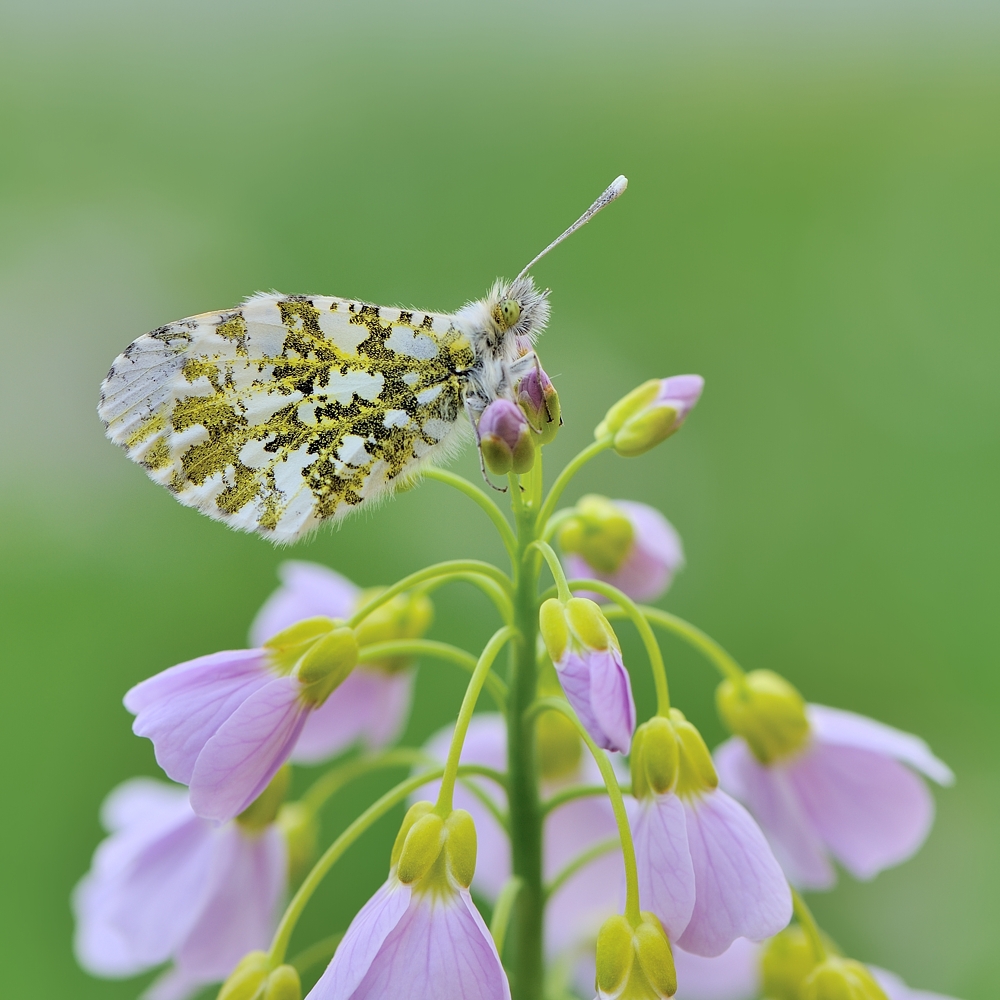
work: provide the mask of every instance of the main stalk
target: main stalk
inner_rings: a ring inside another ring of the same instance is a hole
[[[534,719],[525,723],[525,711],[535,700],[537,692],[536,644],[538,627],[537,579],[539,568],[537,553],[527,548],[535,539],[538,505],[530,503],[516,511],[518,550],[515,602],[515,623],[521,637],[511,645],[507,720],[508,750],[509,814],[513,873],[522,879],[508,939],[511,953],[508,964],[513,1000],[542,1000],[544,985],[543,942],[542,818],[539,799],[536,760]]]

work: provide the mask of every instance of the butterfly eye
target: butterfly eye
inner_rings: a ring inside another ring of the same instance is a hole
[[[505,299],[500,305],[500,309],[505,327],[509,329],[517,323],[520,317],[521,311],[519,303],[513,299]]]

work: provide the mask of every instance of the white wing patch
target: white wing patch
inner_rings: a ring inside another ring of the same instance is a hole
[[[242,530],[256,531],[280,542],[293,541],[325,519],[336,519],[413,479],[422,464],[439,459],[460,442],[467,374],[477,360],[472,347],[451,316],[385,308],[328,297],[257,295],[237,309],[184,319],[139,338],[117,358],[103,386],[99,411],[110,437],[182,502]]]

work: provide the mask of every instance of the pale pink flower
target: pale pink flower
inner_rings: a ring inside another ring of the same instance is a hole
[[[566,697],[593,740],[599,747],[624,754],[628,752],[636,722],[635,707],[628,673],[624,666],[620,650],[613,644],[604,649],[575,648],[568,646],[562,659],[554,662],[557,675]]]
[[[711,789],[681,797],[671,792],[661,795],[651,794],[641,800],[633,828],[642,906],[659,916],[671,940],[690,953],[709,957],[723,954],[740,936],[759,941],[784,929],[791,917],[791,900],[787,882],[764,837],[747,810],[721,790]]]
[[[582,941],[593,941],[603,921],[618,908],[624,871],[619,848],[599,856],[565,882],[547,903],[545,918],[545,949],[551,958],[574,948]],[[543,832],[543,875],[549,881],[569,862],[593,845],[618,835],[610,804],[603,795],[574,800],[547,814]],[[471,778],[460,781],[455,790],[455,806],[469,811],[475,821],[479,842],[478,862],[472,886],[486,899],[493,903],[511,874],[510,842],[505,832],[478,796],[487,796],[501,812],[507,810],[504,792],[488,779]],[[506,722],[500,714],[484,713],[473,715],[463,748],[461,762],[480,764],[502,770],[506,769]],[[585,750],[576,769],[555,780],[542,781],[542,794],[548,796],[568,785],[601,783],[600,771]],[[453,726],[437,732],[424,747],[429,756],[442,761],[446,758]],[[425,793],[433,799],[437,785],[428,785]],[[467,782],[475,785],[477,793],[468,790]]]
[[[673,950],[678,986],[676,1000],[756,1000],[760,993],[761,985],[761,945],[738,937],[725,952],[718,956],[709,958],[691,954],[678,947]]]
[[[183,1000],[207,983],[224,979],[247,951],[266,948],[274,928],[277,906],[286,888],[288,851],[281,833],[273,824],[254,831],[236,822],[219,826],[194,815],[183,789],[140,777],[123,783],[109,795],[102,808],[102,822],[110,835],[96,850],[91,869],[72,894],[76,923],[75,950],[79,963],[92,974],[114,978],[129,977],[171,960],[173,966],[144,994],[145,1000]]]
[[[869,965],[869,969],[889,1000],[955,1000],[953,998],[934,992],[909,988],[900,977],[883,969]]]
[[[369,749],[379,749],[397,740],[407,718],[412,698],[414,671],[410,669],[394,672],[362,666],[355,668],[318,709],[310,713],[290,758],[293,762],[307,764],[322,762],[358,743]],[[320,616],[338,619],[349,618],[356,609],[361,590],[345,577],[322,565],[300,561],[287,561],[279,567],[280,587],[269,597],[256,616],[250,631],[251,645],[258,646],[300,620]]]
[[[676,530],[660,512],[651,506],[633,501],[615,500],[613,504],[627,517],[633,528],[632,542],[620,565],[613,572],[603,571],[593,566],[579,553],[570,552],[563,555],[567,576],[582,578],[591,577],[611,584],[636,601],[654,601],[664,594],[670,586],[674,576],[685,565],[681,539]],[[577,591],[578,595],[600,602],[607,602],[607,597],[587,591]]]
[[[456,885],[420,891],[399,882],[394,871],[353,919],[328,968],[308,995],[313,1000],[382,1000],[405,997],[409,1000],[511,1000],[508,982],[492,938],[466,888]]]
[[[865,880],[913,855],[925,839],[933,822],[934,804],[928,789],[915,770],[940,783],[951,784],[953,773],[916,737],[854,713],[811,704],[806,708],[811,734],[802,751],[767,765],[758,762],[743,739],[734,737],[716,749],[715,758],[721,784],[749,807],[767,836],[790,881],[804,888],[823,889],[832,886],[837,878],[831,859],[836,859],[854,876]]]

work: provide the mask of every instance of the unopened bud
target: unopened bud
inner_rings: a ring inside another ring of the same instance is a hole
[[[243,957],[223,984],[217,996],[217,1000],[255,1000],[269,974],[268,955],[262,951],[251,951]]]
[[[428,812],[413,823],[405,837],[397,866],[397,878],[404,884],[410,884],[427,874],[438,858],[444,845],[445,839],[444,822],[436,812]]]
[[[664,717],[655,716],[638,728],[634,737],[630,759],[632,782],[632,792],[635,798],[642,799],[650,794],[663,795],[673,789],[678,777],[680,750],[677,735],[671,722]]]
[[[660,922],[652,913],[642,912],[642,923],[634,929],[624,916],[616,915],[606,920],[598,935],[596,951],[596,987],[600,1000],[664,1000],[676,993],[676,977],[670,945]]]
[[[263,1000],[301,1000],[301,984],[299,975],[294,966],[285,964],[277,967],[268,977],[263,996]]]
[[[291,776],[291,768],[287,764],[279,769],[264,790],[235,820],[246,829],[256,831],[262,830],[274,822],[287,793]]]
[[[571,517],[564,522],[558,533],[558,541],[563,553],[580,555],[590,567],[607,575],[616,572],[622,565],[632,548],[634,537],[634,529],[631,521],[625,513],[610,500],[603,496],[587,495],[578,502]]]
[[[795,753],[807,743],[810,728],[806,714],[804,700],[799,692],[781,676],[769,670],[756,670],[747,674],[740,680],[724,680],[717,689],[716,700],[720,717],[729,730],[744,739],[757,759],[764,765]]]
[[[888,1000],[885,993],[866,967],[859,962],[834,956],[817,965],[804,982],[801,993],[801,1000]]]
[[[359,648],[385,642],[420,638],[426,633],[433,620],[434,611],[432,601],[420,591],[400,594],[381,605],[363,619],[355,630]],[[376,661],[365,661],[367,669],[377,668],[394,674],[406,668],[413,662],[410,656],[395,656]],[[381,593],[384,588],[371,588],[362,592],[357,601],[357,608],[362,607]]]
[[[651,380],[636,388],[611,407],[595,431],[595,439],[602,440],[610,437],[616,451],[622,456],[633,457],[644,453],[678,430],[700,397],[705,381],[698,375],[682,375],[660,380]]]
[[[301,658],[296,668],[296,676],[303,686],[302,697],[316,707],[320,706],[332,692],[346,679],[357,664],[359,650],[354,630],[346,626],[339,626],[315,642]]]
[[[535,457],[535,445],[528,421],[519,407],[507,399],[497,399],[488,405],[481,416],[477,428],[482,456],[487,468],[496,475],[505,475],[511,472],[521,475],[533,468]]]
[[[518,384],[516,392],[518,402],[536,436],[537,442],[542,445],[548,444],[555,437],[561,423],[559,397],[548,376],[541,368],[534,368]]]
[[[764,950],[761,961],[763,994],[771,1000],[801,1000],[802,984],[819,962],[814,943],[799,924],[794,924],[770,939]],[[836,947],[823,935],[823,942],[828,952],[837,954]]]
[[[536,724],[536,749],[540,771],[543,779],[554,780],[577,773],[583,750],[583,744],[573,722],[559,711],[545,711],[538,716]],[[561,692],[556,679],[556,690]]]
[[[676,793],[682,796],[702,793],[714,789],[718,786],[718,777],[708,748],[698,729],[688,721],[679,710],[671,708],[670,719],[677,737],[680,750]]]

